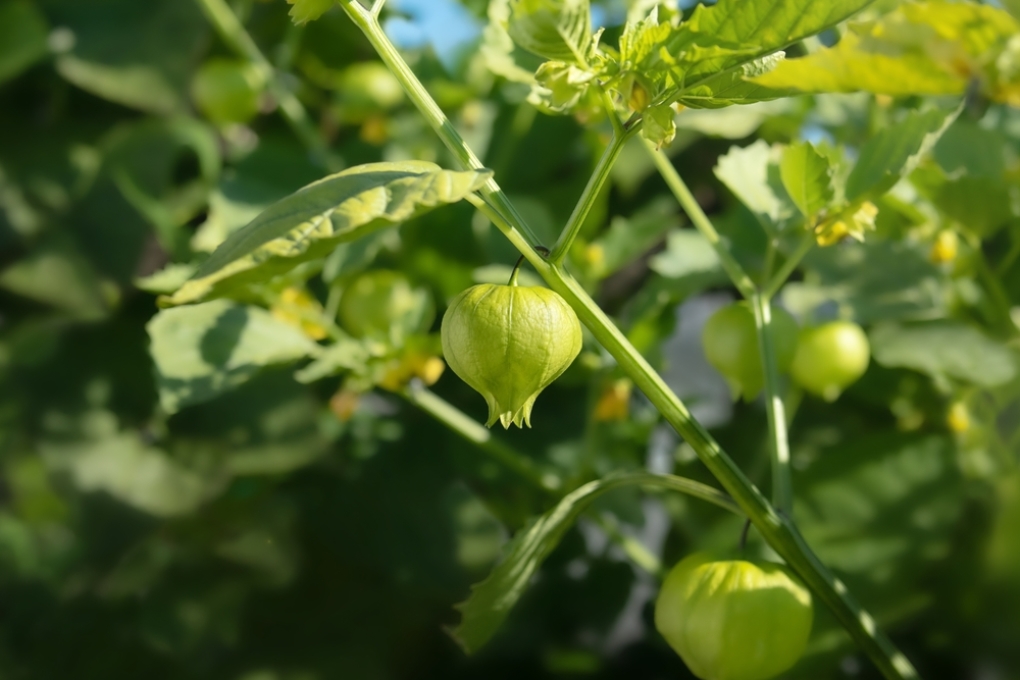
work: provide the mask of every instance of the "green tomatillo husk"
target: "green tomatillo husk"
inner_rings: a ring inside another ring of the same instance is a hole
[[[488,427],[499,421],[506,429],[512,424],[530,426],[530,416],[537,395],[566,370],[580,351],[582,344],[581,326],[572,308],[556,293],[546,288],[511,285],[481,284],[465,290],[452,301],[443,319],[441,333],[444,356],[453,371],[486,399],[489,408]]]

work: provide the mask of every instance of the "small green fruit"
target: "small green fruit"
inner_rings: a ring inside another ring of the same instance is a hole
[[[427,290],[417,288],[400,272],[388,270],[371,270],[360,275],[345,288],[339,303],[338,316],[342,326],[352,335],[359,338],[370,337],[388,340],[394,344],[400,344],[407,335],[424,332],[431,326],[435,316],[434,304]]]
[[[257,65],[241,60],[217,58],[208,61],[201,66],[196,73],[191,84],[191,94],[197,108],[211,121],[222,124],[233,123],[244,123],[255,117],[259,110],[261,96],[266,84],[263,76]]]
[[[791,376],[801,387],[829,401],[834,401],[846,387],[858,380],[866,372],[870,357],[870,346],[866,335],[859,325],[848,321],[835,321],[813,328],[808,328],[801,331],[791,369]]]
[[[810,592],[784,567],[774,563],[739,561],[714,561],[704,555],[696,554],[686,558],[676,565],[665,580],[655,605],[655,624],[658,631],[681,657],[692,673],[703,680],[767,680],[792,667],[803,654],[811,630],[813,614]]]
[[[558,294],[546,288],[509,285],[481,284],[465,290],[452,301],[443,319],[441,333],[444,356],[453,371],[486,399],[489,407],[488,427],[499,420],[506,429],[510,424],[530,426],[530,414],[537,395],[566,370],[580,351],[582,344],[581,326],[575,312]]]
[[[729,385],[734,399],[742,395],[747,402],[753,399],[764,387],[764,374],[758,342],[753,311],[745,301],[722,307],[706,322],[702,334],[702,343],[706,358],[723,376]],[[792,316],[782,308],[772,307],[772,337],[779,371],[785,374],[793,360],[797,345],[798,325]]]

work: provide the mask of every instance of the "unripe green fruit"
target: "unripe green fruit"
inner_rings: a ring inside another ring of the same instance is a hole
[[[426,290],[415,288],[409,280],[399,272],[387,270],[371,270],[359,276],[344,289],[338,308],[338,317],[345,330],[355,337],[374,337],[388,339],[398,344],[406,335],[426,331],[434,319],[435,311],[433,301]]]
[[[764,372],[757,337],[753,311],[745,301],[723,307],[713,314],[705,324],[702,335],[702,343],[706,358],[723,376],[729,385],[734,399],[742,395],[747,402],[753,399],[764,387]],[[798,325],[792,316],[782,308],[772,307],[772,332],[773,346],[779,371],[783,373],[789,369],[797,347]]]
[[[870,357],[870,346],[866,335],[859,325],[848,321],[835,321],[813,328],[808,328],[801,331],[791,369],[791,377],[803,388],[829,401],[834,401],[846,387],[858,380],[866,372]]]
[[[488,427],[499,420],[506,429],[512,423],[520,427],[524,424],[530,427],[530,414],[537,395],[566,370],[580,351],[582,344],[581,326],[572,308],[556,293],[546,288],[509,285],[481,284],[467,289],[452,301],[443,319],[441,333],[444,356],[453,371],[486,399],[489,408]]]
[[[675,565],[663,584],[655,605],[655,624],[658,631],[681,657],[692,673],[703,680],[767,680],[792,667],[802,655],[809,637],[813,615],[810,592],[784,567],[774,563],[739,561],[713,561],[705,555],[695,554]]]
[[[247,61],[217,58],[208,61],[201,66],[194,77],[191,86],[191,94],[197,108],[210,120],[217,123],[243,123],[250,120],[258,113],[261,96],[265,86],[265,80],[257,66]]]

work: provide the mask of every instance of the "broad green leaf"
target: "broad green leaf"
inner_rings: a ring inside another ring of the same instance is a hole
[[[43,458],[51,469],[67,472],[77,488],[85,492],[105,491],[123,503],[157,516],[169,517],[189,514],[223,488],[227,478],[220,470],[208,470],[201,472],[183,466],[161,450],[144,443],[137,432],[119,429],[116,416],[106,410],[90,410],[73,422],[60,424],[73,432],[60,432],[60,436],[45,440],[38,445]]]
[[[1016,376],[1016,363],[1012,353],[1003,345],[988,337],[972,326],[953,322],[933,322],[924,324],[906,325],[887,324],[876,327],[870,335],[873,356],[878,363],[890,367],[908,368],[939,378],[951,378],[986,388],[995,387],[1009,382]]]
[[[784,150],[780,164],[780,176],[787,193],[807,220],[813,220],[821,210],[825,209],[833,201],[832,171],[826,158],[817,152],[810,142],[800,141],[791,145]]]
[[[797,489],[795,511],[799,528],[820,559],[839,573],[849,590],[869,604],[869,611],[880,620],[896,621],[933,605],[941,591],[916,575],[934,570],[955,559],[954,547],[966,487],[959,471],[957,447],[945,436],[913,433],[881,432],[848,433],[832,444],[818,446],[816,436],[821,436],[827,423],[813,431],[805,429],[804,443],[793,451],[794,460],[806,461],[806,470],[795,470],[794,484]],[[820,617],[812,637],[840,629],[830,617]],[[804,673],[798,678],[818,678],[821,674]]]
[[[1020,24],[1000,9],[978,3],[937,2],[908,2],[876,21],[856,25],[833,47],[820,50],[800,59],[790,61],[756,80],[763,85],[788,88],[805,92],[839,92],[866,91],[896,96],[926,94],[962,94],[982,66],[993,63],[995,54],[1003,49],[1010,37],[1020,32]],[[991,73],[990,82],[999,79]]]
[[[797,208],[787,193],[781,180],[779,164],[782,157],[781,146],[769,146],[764,140],[756,140],[753,144],[742,148],[733,146],[725,155],[720,157],[714,173],[757,218],[765,226],[774,230],[782,228],[797,212]]]
[[[289,13],[294,23],[300,25],[317,19],[330,9],[335,4],[334,0],[286,0],[292,6]]]
[[[903,120],[872,137],[861,149],[859,158],[848,178],[846,188],[846,198],[851,201],[868,196],[877,197],[889,190],[902,177],[910,173],[960,113],[961,107],[948,111],[933,109],[921,112],[912,111]]]
[[[846,33],[836,46],[820,50],[802,58],[784,61],[771,71],[755,77],[754,82],[765,87],[782,88],[799,92],[850,92],[863,91],[898,96],[925,94],[932,95],[961,93],[966,85],[964,80],[947,71],[924,54],[910,53],[898,50],[891,53],[886,50],[866,49],[871,42],[855,33]]]
[[[408,220],[440,205],[456,202],[481,187],[490,175],[489,171],[448,171],[428,162],[406,161],[398,163],[380,163],[358,166],[314,182],[268,208],[244,228],[231,234],[199,269],[195,276],[164,302],[171,305],[185,304],[226,294],[250,282],[261,281],[290,270],[303,262],[326,257],[338,244],[356,239],[380,228]]]
[[[783,290],[783,304],[798,316],[809,317],[822,305],[834,305],[843,317],[866,323],[887,320],[921,320],[942,318],[945,314],[945,277],[938,267],[929,261],[926,249],[909,243],[873,240],[864,243],[844,242],[837,247],[815,249],[804,259],[805,281],[788,283]]]
[[[47,40],[49,30],[45,19],[29,0],[12,0],[0,6],[0,84],[16,76],[47,55],[49,51]]]
[[[238,305],[225,300],[159,311],[147,325],[151,342],[150,351],[155,365],[161,405],[170,414],[185,406],[206,401],[247,381],[267,366],[291,362],[317,353],[320,348],[297,328],[275,318],[263,308]]]
[[[543,562],[555,548],[566,532],[577,518],[596,498],[613,489],[628,486],[641,486],[685,492],[730,510],[738,512],[726,496],[713,488],[681,477],[643,473],[619,473],[585,484],[564,497],[555,507],[518,532],[506,549],[506,557],[485,580],[474,586],[469,599],[458,607],[462,613],[462,622],[450,632],[468,653],[476,652],[492,637],[526,589]]]
[[[669,233],[666,250],[651,258],[649,265],[652,270],[666,278],[680,278],[694,274],[714,272],[720,268],[718,257],[710,244],[701,233],[693,229],[682,229]]]
[[[699,5],[690,17],[668,41],[664,48],[675,62],[671,65],[673,84],[679,97],[698,85],[705,79],[718,73],[767,56],[803,39],[838,24],[870,4],[874,0],[835,0],[828,2],[817,2],[813,0],[756,0],[752,3],[742,0],[722,0],[711,6]]]
[[[1015,189],[1004,175],[986,176],[955,173],[950,175],[934,164],[926,164],[912,173],[910,179],[913,187],[942,211],[945,217],[958,222],[972,232],[984,238],[992,235],[1020,213],[1020,206],[1015,198]]]
[[[0,288],[58,309],[76,319],[87,321],[94,321],[107,317],[118,299],[118,290],[114,284],[102,281],[90,261],[85,258],[73,242],[62,234],[56,234],[39,244],[36,249],[4,269],[0,271]]]
[[[749,79],[772,70],[777,65],[784,61],[785,55],[782,51],[744,64],[736,68],[723,71],[704,79],[697,84],[683,89],[682,95],[676,99],[678,103],[693,109],[708,108],[721,108],[733,105],[745,105],[782,98],[796,93],[792,90],[767,87]]]
[[[533,53],[552,60],[585,64],[591,45],[591,20],[589,0],[512,0],[508,31],[516,44]]]
[[[163,114],[185,110],[188,84],[195,61],[206,44],[209,26],[196,3],[173,0],[150,0],[140,12],[136,0],[109,0],[99,5],[71,0],[53,0],[51,18],[55,24],[65,26],[74,33],[73,47],[56,60],[57,71],[69,82],[101,98],[140,110]]]

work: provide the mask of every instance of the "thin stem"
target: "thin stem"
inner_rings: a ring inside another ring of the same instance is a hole
[[[508,200],[492,180],[484,189],[495,205],[473,196],[468,199],[494,223],[525,256],[547,283],[567,301],[596,338],[665,418],[690,445],[743,512],[749,517],[765,540],[802,578],[889,680],[905,680],[919,677],[910,663],[877,627],[872,617],[859,606],[842,583],[834,577],[813,553],[789,518],[778,513],[684,405],[647,361],[588,295],[581,285],[561,268],[546,261],[523,235],[524,225]],[[457,158],[478,160],[409,69],[376,22],[362,10],[354,9],[351,0],[338,0],[392,69],[422,113]],[[675,181],[687,197],[682,202],[692,203],[691,219],[703,221],[700,228],[714,234],[714,230],[681,181]],[[739,288],[753,294],[756,288],[744,274]],[[715,233],[717,251],[729,257]],[[733,272],[743,275],[738,265]],[[651,150],[658,166],[658,154]]]
[[[402,85],[408,96],[428,123],[444,143],[459,164],[466,169],[484,169],[483,165],[416,76],[382,29],[377,18],[354,0],[337,0],[342,8],[365,35],[389,69]],[[494,178],[490,178],[482,188],[483,194],[493,203],[497,210],[518,226],[532,244],[538,240],[527,226],[526,222],[506,196]]]
[[[344,164],[328,151],[328,146],[312,122],[304,107],[294,94],[283,84],[277,72],[252,39],[225,0],[197,0],[200,7],[221,38],[231,49],[257,66],[266,80],[270,91],[276,100],[283,115],[296,135],[323,163],[331,171],[341,170]]]
[[[574,209],[549,258],[550,262],[555,265],[563,261],[597,199],[629,135],[628,133],[619,134],[615,132],[599,160],[596,167]]]
[[[809,233],[803,236],[795,252],[785,261],[780,269],[769,279],[762,292],[762,295],[769,299],[773,298],[814,245],[816,241],[814,236]]]
[[[544,475],[539,472],[531,460],[493,437],[491,431],[459,410],[419,383],[412,383],[403,394],[408,401],[417,406],[467,440],[477,445],[494,459],[526,479],[539,488],[554,492],[560,490],[560,480],[553,475]]]
[[[756,286],[739,263],[729,251],[722,239],[674,167],[668,156],[647,140],[643,140],[645,147],[666,183],[700,233],[706,238],[718,257],[723,268],[739,291],[746,299],[750,299],[757,291]]]
[[[769,299],[760,294],[752,297],[751,302],[754,315],[760,355],[764,372],[765,402],[768,422],[772,477],[772,502],[778,511],[792,515],[793,497],[790,464],[790,453],[784,404],[780,395],[779,374],[776,358],[776,348],[774,340],[771,307]]]
[[[588,517],[594,521],[606,534],[613,541],[626,553],[630,560],[650,574],[660,579],[665,576],[662,564],[658,557],[648,550],[646,546],[639,541],[621,531],[617,522],[597,513],[589,513]]]
[[[370,11],[373,16],[377,18],[380,14],[385,4],[385,0],[374,0]]]

